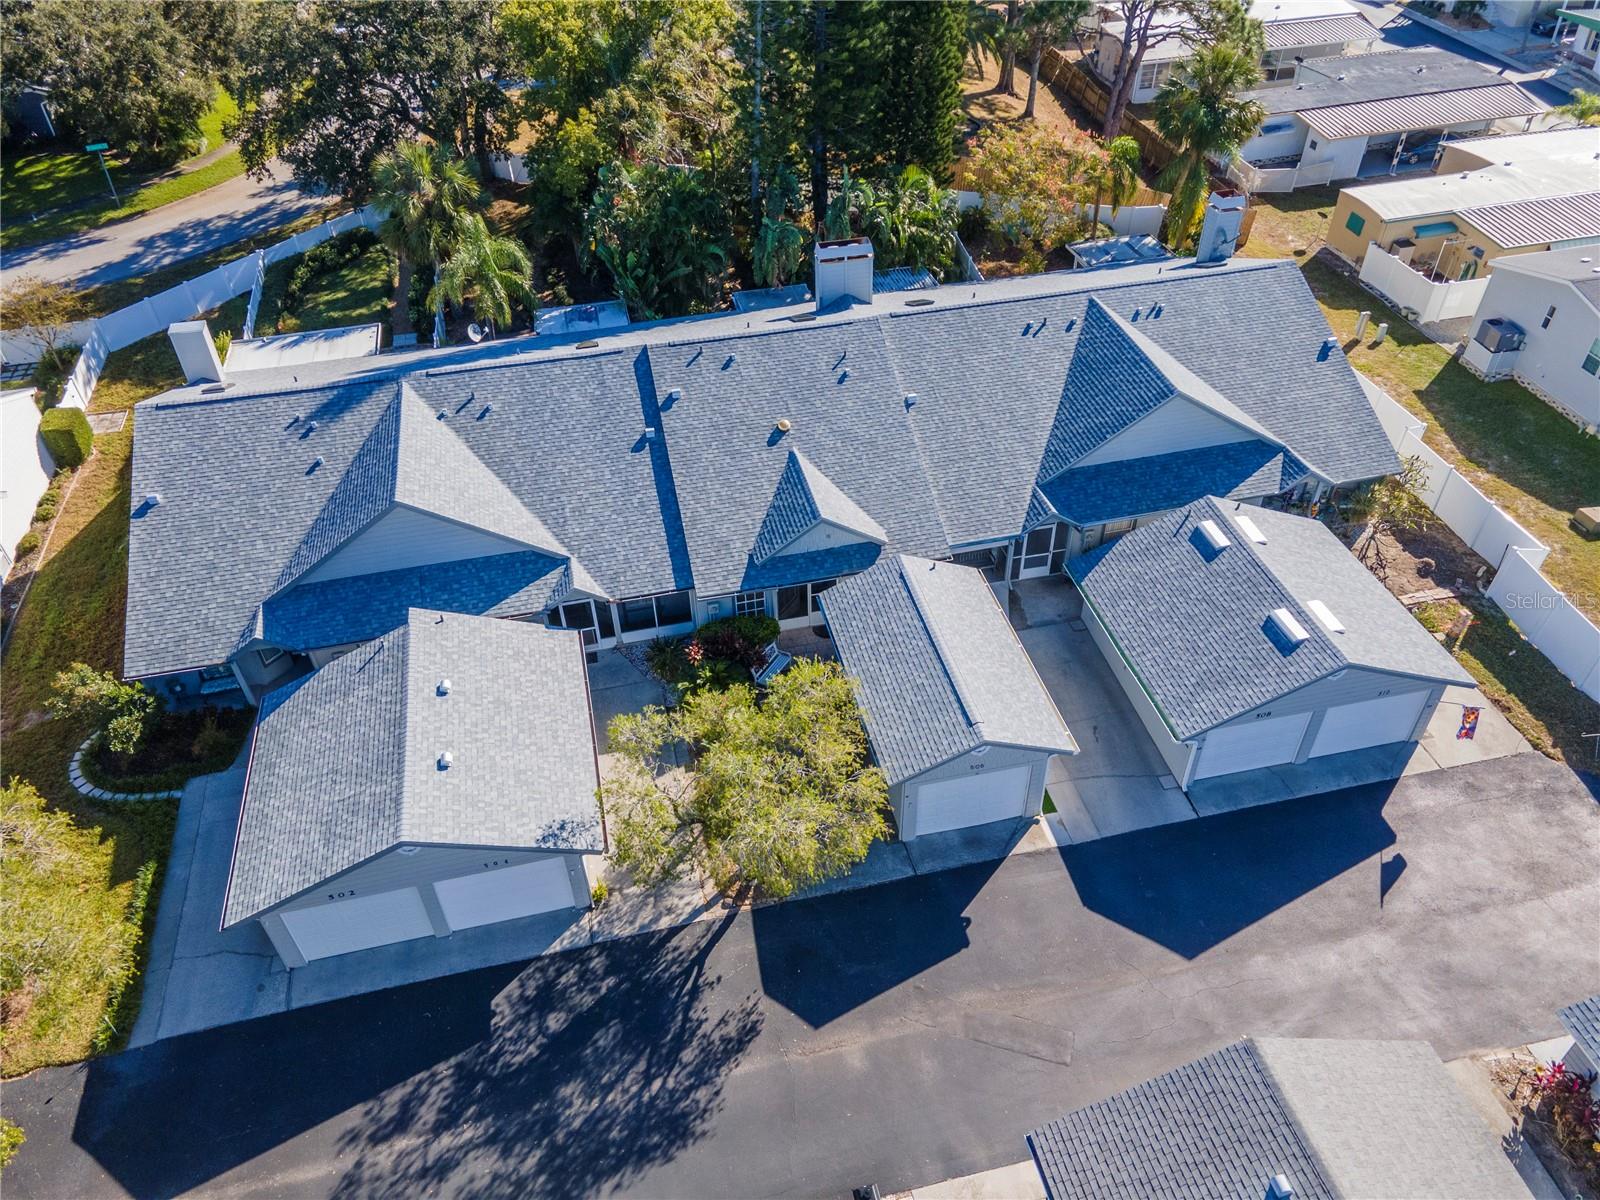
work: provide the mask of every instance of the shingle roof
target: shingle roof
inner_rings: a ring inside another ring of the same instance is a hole
[[[1188,738],[1350,665],[1470,687],[1472,680],[1321,522],[1254,507],[1236,510],[1257,524],[1267,541],[1259,545],[1234,522],[1236,506],[1208,497],[1066,564],[1067,568],[1178,738]],[[1276,608],[1289,608],[1311,636],[1293,647],[1273,637],[1268,615]],[[1197,529],[1207,519],[1217,522],[1232,544],[1213,552]],[[1325,602],[1345,628],[1344,633],[1329,632],[1306,604],[1312,599]]]
[[[1073,468],[1040,486],[1040,492],[1062,519],[1084,526],[1164,512],[1201,493],[1227,498],[1254,499],[1281,493],[1304,479],[1309,472],[1296,458],[1262,441],[1249,441]]]
[[[577,633],[519,622],[413,610],[403,625],[267,696],[260,708],[223,917],[224,927],[250,918],[398,844],[440,844],[594,852],[604,847],[596,791],[598,781],[584,657]],[[454,760],[447,770],[437,766],[438,755],[448,749]],[[450,680],[448,695],[438,694],[442,679]]]
[[[1273,1175],[1284,1174],[1294,1186],[1296,1200],[1335,1200],[1337,1194],[1324,1179],[1308,1146],[1278,1097],[1250,1042],[1241,1041],[1096,1103],[1080,1108],[1030,1133],[1026,1139],[1051,1200],[1181,1200],[1261,1200]]]
[[[798,451],[791,450],[750,555],[757,564],[765,564],[822,521],[880,545],[888,540],[883,528]]]
[[[1260,1200],[1275,1174],[1286,1175],[1298,1200],[1507,1200],[1530,1195],[1490,1129],[1466,1101],[1433,1050],[1425,1042],[1249,1038],[1051,1122],[1027,1137],[1050,1200],[1186,1200],[1196,1197]]]
[[[1559,1010],[1558,1017],[1562,1025],[1581,1047],[1591,1063],[1600,1064],[1600,995],[1595,995]]]
[[[823,613],[846,671],[857,680],[865,722],[877,762],[893,785],[986,743],[1066,753],[1076,752],[1076,744],[981,573],[967,566],[896,555],[828,590],[822,597]]]
[[[837,313],[738,313],[601,331],[598,352],[546,337],[336,362],[235,377],[220,398],[186,387],[137,407],[133,495],[161,494],[160,505],[136,508],[131,522],[125,673],[142,677],[220,662],[267,617],[259,613],[303,544],[303,558],[360,528],[360,519],[404,494],[439,519],[490,527],[570,563],[571,588],[621,599],[694,587],[706,596],[859,570],[877,557],[869,545],[755,561],[758,535],[794,448],[880,529],[890,551],[941,557],[956,546],[1016,536],[1027,513],[1092,296],[1114,330],[1128,329],[1155,371],[1235,408],[1336,483],[1351,483],[1397,470],[1395,456],[1343,354],[1318,355],[1329,328],[1294,263],[1239,261],[1203,269],[1182,261],[955,286],[919,293],[920,308],[889,296]],[[1170,502],[1290,477],[1285,464],[1240,466],[1226,453],[1222,467]],[[1125,481],[1145,504],[1150,481],[1113,470],[1073,485],[1122,510],[1107,492]],[[420,576],[390,589],[410,602],[430,604]],[[478,590],[479,612],[501,611],[495,583]],[[315,626],[305,594],[295,602],[304,630]]]

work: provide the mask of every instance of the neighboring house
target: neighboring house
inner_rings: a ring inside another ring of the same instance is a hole
[[[1359,268],[1372,245],[1400,257],[1414,268],[1444,280],[1470,279],[1492,269],[1501,256],[1540,251],[1569,244],[1600,242],[1600,128],[1586,127],[1447,142],[1434,174],[1343,188],[1328,222],[1327,244],[1336,253]]]
[[[1293,4],[1273,0],[1251,0],[1247,6],[1252,17],[1263,22],[1265,49],[1261,67],[1267,84],[1291,82],[1295,77],[1296,57],[1317,58],[1365,49],[1380,37],[1379,32],[1355,6],[1343,0],[1294,0]],[[1167,37],[1146,49],[1130,99],[1135,104],[1149,103],[1180,63],[1192,54],[1192,44],[1183,35]],[[1120,20],[1105,20],[1097,27],[1086,62],[1109,85],[1121,60],[1124,25]],[[1158,28],[1187,27],[1187,18],[1175,12],[1157,15]]]
[[[1600,246],[1582,246],[1500,259],[1472,321],[1472,334],[1462,355],[1464,363],[1489,380],[1512,376],[1592,432],[1600,423]]]
[[[1572,1044],[1561,1060],[1569,1070],[1584,1075],[1596,1077],[1590,1089],[1600,1097],[1600,994],[1558,1010],[1558,1018],[1572,1039]]]
[[[1573,62],[1593,77],[1600,78],[1600,7],[1564,8],[1557,11],[1558,24],[1552,35],[1552,41],[1560,42],[1568,24],[1576,26],[1574,42],[1568,53]]]
[[[1294,169],[1296,187],[1385,173],[1408,156],[1423,155],[1422,162],[1431,161],[1433,144],[1447,134],[1525,125],[1524,119],[1545,109],[1537,100],[1487,67],[1441,49],[1389,50],[1338,58],[1306,59],[1292,87],[1264,87],[1242,95],[1261,104],[1267,113],[1259,132],[1239,149],[1234,166],[1250,187],[1255,173],[1268,168]]]
[[[581,856],[602,853],[605,844],[597,798],[598,772],[584,655],[576,633],[452,613],[411,610],[398,627],[265,696],[258,716],[222,918],[224,928],[257,919],[289,968],[326,957],[591,903]]]
[[[1311,498],[1397,471],[1398,459],[1298,268],[1288,260],[1174,261],[880,295],[833,260],[820,262],[818,305],[627,326],[566,338],[528,338],[246,373],[175,389],[137,407],[124,672],[164,691],[241,687],[253,698],[402,623],[410,607],[533,620],[580,631],[591,650],[685,632],[713,617],[765,612],[787,629],[814,627],[826,588],[895,552],[980,566],[994,583],[1059,572],[1063,559],[1205,495]]]
[[[1473,680],[1327,528],[1316,520],[1209,497],[1158,519],[1112,545],[1066,564],[1085,600],[1083,620],[1170,769],[1185,789],[1198,780],[1274,766],[1281,772],[1327,755],[1414,742],[1421,736],[1447,685],[1472,686]],[[1388,759],[1397,776],[1406,754]]]
[[[0,578],[9,573],[15,558],[17,544],[30,527],[37,503],[49,485],[56,467],[38,434],[41,414],[35,402],[35,388],[24,388],[0,394]]]
[[[905,840],[947,830],[1036,815],[1040,811],[1050,756],[1076,753],[1078,748],[983,575],[974,568],[895,554],[829,590],[821,601],[823,616],[846,672],[855,680],[875,761],[887,778],[900,837]]]
[[[1027,1140],[1050,1200],[1190,1200],[1197,1196],[1279,1200],[1526,1200],[1531,1194],[1501,1148],[1499,1136],[1468,1102],[1427,1042],[1251,1037],[1057,1119],[1029,1134]]]

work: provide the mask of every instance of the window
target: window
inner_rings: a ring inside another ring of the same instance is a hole
[[[258,659],[263,667],[269,666],[282,657],[285,652],[281,649],[274,647],[269,647],[257,651]]]
[[[1583,371],[1593,376],[1600,377],[1600,338],[1596,338],[1591,345],[1588,352],[1581,365]]]
[[[657,625],[668,626],[692,622],[692,608],[689,593],[685,590],[655,597],[657,612]]]
[[[1346,229],[1353,234],[1360,235],[1364,228],[1365,222],[1365,218],[1356,212],[1352,211],[1347,217],[1345,224]]]
[[[655,596],[638,598],[624,601],[619,605],[622,631],[627,633],[644,631],[660,627],[687,624],[692,620],[692,610],[688,592],[682,591]]]
[[[809,613],[809,591],[806,584],[778,588],[777,597],[777,616],[780,621],[794,620],[806,617]]]
[[[1541,322],[1541,329],[1547,329],[1550,325],[1555,315],[1557,310],[1555,306],[1550,306],[1545,316]]]
[[[1310,151],[1315,151],[1318,147],[1318,143],[1316,139],[1310,139],[1306,148]]]
[[[1156,79],[1160,65],[1159,63],[1141,64],[1138,86],[1145,90],[1156,87]]]
[[[766,616],[766,593],[762,591],[736,593],[734,600],[734,607],[736,615],[743,616]]]

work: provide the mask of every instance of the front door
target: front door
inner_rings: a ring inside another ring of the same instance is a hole
[[[610,603],[583,599],[568,602],[550,610],[546,622],[553,627],[579,630],[586,650],[587,660],[592,663],[598,660],[597,649],[615,644],[615,630]]]

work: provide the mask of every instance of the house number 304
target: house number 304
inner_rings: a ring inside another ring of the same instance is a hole
[[[510,865],[511,861],[509,858],[496,859],[498,860],[487,861],[482,864],[484,869],[489,869],[501,866]]]

